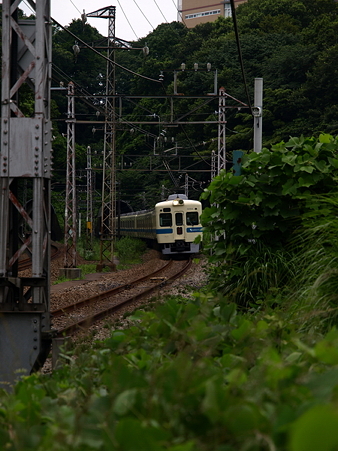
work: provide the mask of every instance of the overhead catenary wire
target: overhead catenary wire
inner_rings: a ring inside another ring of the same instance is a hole
[[[81,11],[80,11],[72,0],[70,0],[71,3],[80,14],[82,14]]]
[[[133,0],[135,4],[141,13],[147,21],[151,27],[153,30],[154,28],[154,27],[149,20],[140,7],[136,1],[137,0]]]
[[[157,0],[153,0],[161,14],[164,19],[167,24],[168,22],[161,9],[156,1]]]
[[[236,39],[239,60],[241,68],[242,76],[245,89],[247,98],[248,105],[250,109],[251,115],[252,113],[252,107],[247,85],[245,73],[243,60],[240,42],[238,28],[236,14],[234,2],[234,0],[230,0],[232,15],[233,22]]]
[[[124,10],[121,5],[119,0],[117,0],[118,3],[126,20],[134,34],[137,40],[139,39],[138,35],[136,33],[129,20],[127,15],[125,14]]]
[[[54,64],[53,65],[53,71],[59,75],[66,78],[70,79],[74,84],[75,88],[79,90],[79,91],[86,96],[81,98],[83,102],[101,112],[101,114],[104,114],[104,109],[99,106],[92,103],[88,100],[90,98],[95,99],[97,96],[90,93],[71,77],[70,77],[63,71]],[[124,119],[120,118],[117,113],[114,112],[114,116],[119,119],[119,123],[127,125],[145,135],[148,135],[154,138],[157,136],[153,134],[139,126],[131,121]],[[141,106],[143,110],[150,111],[145,108]]]
[[[161,81],[139,74],[117,63],[104,55],[95,49],[95,48],[88,44],[73,33],[68,29],[60,24],[59,22],[52,18],[51,20],[58,26],[72,36],[76,40],[83,45],[88,48],[101,57],[110,63],[123,70],[136,76],[153,82],[160,83],[161,83]]]
[[[202,155],[200,154],[196,148],[196,147],[192,142],[185,129],[181,124],[181,128],[190,144],[191,148],[195,149],[194,150],[201,160],[205,162],[206,164],[210,166],[210,163],[206,161]]]
[[[174,5],[178,14],[180,17],[183,24],[186,25],[186,23],[183,17],[182,12],[178,9],[177,4],[176,2],[175,4],[175,0],[172,0],[172,2]]]

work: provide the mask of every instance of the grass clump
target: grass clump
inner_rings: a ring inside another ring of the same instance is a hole
[[[141,256],[145,253],[146,249],[146,245],[144,241],[137,239],[128,237],[124,237],[115,242],[115,250],[117,254],[117,257],[121,265],[130,265],[140,263],[142,262]]]

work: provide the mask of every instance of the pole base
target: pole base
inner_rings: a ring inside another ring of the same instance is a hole
[[[60,268],[59,271],[59,277],[69,279],[81,279],[82,274],[82,270],[79,268]]]

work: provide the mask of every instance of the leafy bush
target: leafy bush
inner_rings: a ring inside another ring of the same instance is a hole
[[[79,254],[80,255],[84,258],[89,261],[96,261],[100,260],[101,249],[100,248],[100,240],[95,238],[91,241],[90,240],[86,235],[82,235],[80,239],[77,242],[77,250]]]
[[[137,239],[128,237],[124,237],[115,242],[115,248],[117,252],[120,263],[126,264],[135,263],[140,261],[140,256],[146,251],[146,246],[145,242],[140,239]]]
[[[13,394],[0,393],[0,438],[4,449],[41,451],[47,448],[53,451],[65,450],[80,451],[104,450],[123,451],[145,450],[164,451],[232,451],[245,450],[312,451],[336,449],[336,390],[338,379],[338,333],[335,328],[324,335],[299,334],[297,322],[290,324],[283,313],[267,310],[254,316],[237,312],[235,305],[207,294],[196,295],[194,302],[171,296],[153,312],[139,312],[134,315],[135,325],[127,330],[116,330],[105,342],[96,344],[96,349],[83,350],[75,357],[65,354],[66,365],[51,376],[33,375],[25,378],[15,386]]]
[[[207,248],[212,254],[210,261],[215,264],[211,279],[215,288],[227,294],[234,285],[238,286],[236,294],[236,302],[247,307],[253,299],[261,297],[261,283],[249,284],[256,286],[251,289],[243,285],[243,279],[250,280],[245,274],[264,274],[264,284],[270,284],[273,289],[282,286],[286,281],[286,276],[293,274],[284,263],[290,260],[289,253],[298,247],[294,239],[296,232],[304,227],[303,215],[312,210],[318,211],[318,205],[313,204],[313,196],[337,191],[338,163],[338,139],[328,135],[320,135],[319,138],[292,138],[286,143],[282,142],[268,149],[264,148],[261,153],[252,153],[245,156],[242,166],[242,175],[236,176],[229,172],[222,172],[212,182],[202,195],[202,199],[209,201],[210,207],[204,209],[201,220],[205,230],[217,237]],[[327,211],[320,211],[324,216]],[[267,255],[269,263],[265,260]]]

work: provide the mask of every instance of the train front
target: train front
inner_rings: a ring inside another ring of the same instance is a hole
[[[200,249],[200,244],[194,244],[195,237],[202,236],[202,227],[200,223],[200,216],[202,212],[201,202],[189,199],[184,195],[180,194],[170,195],[167,201],[161,202],[155,205],[156,219],[156,228],[157,240],[163,254],[167,254],[198,253]]]

